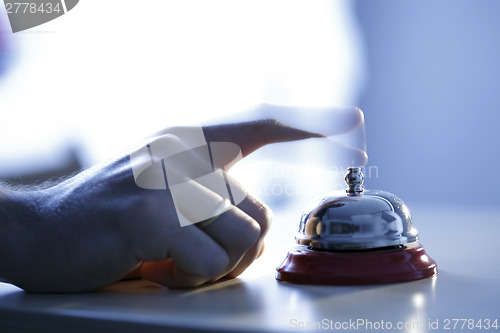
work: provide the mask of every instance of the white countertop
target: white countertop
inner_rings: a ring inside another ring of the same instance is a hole
[[[294,332],[301,328],[312,331],[315,326],[318,331],[339,331],[339,325],[353,332],[379,331],[408,332],[441,332],[448,328],[453,332],[487,331],[500,332],[500,328],[491,327],[496,319],[500,326],[500,252],[497,247],[500,230],[500,209],[489,209],[462,207],[433,208],[429,206],[410,206],[415,224],[420,234],[420,240],[429,255],[438,262],[439,272],[437,277],[405,283],[381,285],[347,287],[295,285],[277,282],[274,277],[275,269],[284,258],[293,241],[299,217],[295,208],[275,212],[275,221],[269,234],[265,253],[239,278],[192,290],[172,290],[141,280],[119,282],[99,292],[82,294],[28,294],[13,285],[0,283],[0,332],[34,331],[39,332],[115,332],[266,331]],[[485,329],[486,320],[490,320],[490,329]],[[481,319],[482,330],[476,327]],[[471,321],[456,321],[464,318]],[[468,327],[473,323],[474,329]]]

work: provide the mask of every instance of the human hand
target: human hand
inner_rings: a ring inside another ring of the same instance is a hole
[[[215,281],[225,276],[234,277],[244,271],[262,251],[263,240],[271,221],[270,210],[258,199],[248,193],[225,172],[235,160],[219,161],[218,166],[225,171],[218,172],[228,188],[241,195],[228,206],[215,185],[201,182],[190,173],[209,163],[197,149],[186,149],[179,159],[163,159],[152,165],[151,171],[160,164],[164,175],[171,173],[188,184],[187,199],[179,201],[171,187],[164,185],[155,191],[144,185],[141,173],[134,169],[136,150],[109,162],[100,164],[52,187],[14,191],[0,187],[0,277],[29,291],[40,292],[74,292],[95,290],[119,280],[132,271],[140,269],[143,278],[171,287],[194,287],[209,281]],[[318,137],[323,135],[287,126],[275,120],[268,120],[203,127],[202,132],[207,147],[215,143],[230,143],[237,147],[242,157],[267,144]],[[176,149],[190,146],[191,137],[179,134],[194,128],[177,128],[164,129],[146,142],[151,146],[160,143]],[[335,113],[333,127],[327,126],[328,134],[346,132],[363,122],[362,111],[352,108]],[[220,216],[216,204],[212,213],[219,216],[209,224],[202,222],[198,224],[200,215],[190,213],[212,206],[205,203],[225,203]],[[263,105],[256,110],[266,110],[285,115],[297,111],[290,108]],[[179,222],[183,216],[189,223],[183,225]]]
[[[118,280],[142,264],[141,273],[144,278],[171,287],[192,287],[227,276],[233,277],[245,270],[261,251],[264,236],[270,225],[270,210],[259,200],[239,187],[246,196],[240,203],[230,205],[214,222],[202,229],[195,223],[182,227],[179,222],[179,216],[170,190],[152,190],[139,187],[135,181],[128,154],[108,163],[97,165],[63,182],[49,188],[11,193],[9,203],[11,207],[8,222],[3,235],[9,236],[7,229],[13,230],[9,237],[0,237],[3,269],[0,269],[0,276],[28,291],[41,292],[75,292],[95,290]],[[266,144],[317,137],[322,135],[292,128],[275,121],[270,120],[254,122],[203,127],[206,143],[217,142],[230,142],[239,146],[243,157]],[[218,198],[218,194],[212,189],[193,182],[193,191],[199,191],[203,197]],[[176,135],[171,134],[175,129],[167,129],[150,140],[167,137],[175,145],[183,143]],[[192,203],[192,208],[197,209],[196,203]]]

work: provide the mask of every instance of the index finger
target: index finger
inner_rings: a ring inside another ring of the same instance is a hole
[[[207,142],[231,142],[239,146],[243,157],[260,148],[268,144],[275,143],[301,140],[311,138],[320,138],[325,136],[321,134],[307,131],[292,127],[273,119],[261,120],[231,124],[227,124],[208,126],[203,127],[203,131]]]

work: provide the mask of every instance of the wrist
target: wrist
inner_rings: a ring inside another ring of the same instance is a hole
[[[2,196],[0,200],[0,227],[2,231],[0,235],[0,278],[25,290],[34,292],[57,291],[60,276],[56,273],[65,265],[72,263],[61,259],[64,254],[59,249],[63,240],[60,232],[66,230],[56,217],[58,211],[53,191],[49,188],[40,190],[23,189],[7,190],[2,189]]]
[[[30,202],[29,196],[29,192],[21,190],[15,190],[2,186],[0,189],[0,247],[0,278],[15,284],[17,284],[18,276],[22,275],[22,259],[28,257],[31,249],[28,242],[30,237],[28,230],[27,224],[34,223],[37,219],[33,214],[33,206]]]

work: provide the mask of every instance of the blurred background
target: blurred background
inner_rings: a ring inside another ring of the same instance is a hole
[[[373,187],[384,188],[410,200],[437,203],[445,202],[458,204],[495,205],[500,204],[500,196],[497,191],[500,181],[496,175],[496,166],[500,161],[498,150],[500,134],[497,128],[500,121],[500,39],[495,36],[499,28],[500,1],[447,0],[443,1],[377,1],[361,0],[356,2],[355,14],[364,36],[367,66],[367,82],[356,104],[365,110],[370,163],[379,166],[380,177],[372,181]]]
[[[0,179],[27,184],[71,173],[114,155],[145,136],[167,126],[232,117],[260,103],[299,106],[359,106],[365,114],[368,157],[366,187],[394,192],[408,203],[494,205],[500,203],[497,191],[500,181],[494,174],[498,158],[500,110],[500,40],[497,35],[500,30],[500,2],[492,0],[401,1],[397,0],[263,1],[178,1],[84,0],[67,14],[51,22],[23,32],[11,34],[4,6],[0,8]],[[275,160],[293,153],[300,162],[301,150],[283,147],[280,151],[265,150],[235,172],[243,183],[274,204],[289,201],[296,193],[285,193],[283,185],[289,182],[312,183],[323,191],[321,184],[329,181],[329,173],[296,172],[263,163],[272,154]],[[279,185],[274,193],[266,191],[273,182]],[[289,115],[306,121],[310,114]],[[323,168],[331,166],[331,160],[323,160]],[[255,163],[260,164],[260,172],[248,172],[255,169]],[[352,161],[337,161],[339,165],[346,166]],[[307,199],[318,193],[307,193]]]

